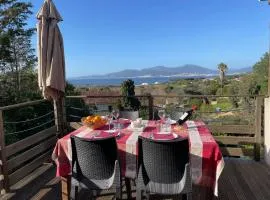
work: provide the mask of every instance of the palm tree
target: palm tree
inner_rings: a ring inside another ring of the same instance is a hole
[[[221,94],[223,94],[223,82],[225,78],[225,73],[228,69],[227,65],[221,62],[222,63],[218,64],[219,75],[221,83]]]

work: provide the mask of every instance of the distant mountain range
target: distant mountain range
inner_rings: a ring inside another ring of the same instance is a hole
[[[185,76],[211,76],[216,75],[218,74],[218,70],[214,70],[200,66],[197,65],[187,64],[179,67],[172,67],[158,66],[149,68],[145,68],[140,70],[132,69],[128,69],[117,72],[105,74],[103,75],[93,75],[77,77],[76,78],[77,79],[98,78],[118,78],[139,77],[163,77],[170,76],[168,77]],[[245,68],[235,69],[231,69],[226,73],[229,74],[237,74],[248,73],[252,71],[252,67],[247,67]],[[72,79],[76,79],[75,78],[70,78]]]

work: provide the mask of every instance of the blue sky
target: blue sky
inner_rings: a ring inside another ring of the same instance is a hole
[[[256,0],[139,0],[82,0],[78,1],[66,0],[53,0],[64,20],[60,25],[64,40],[67,77],[95,74],[103,74],[126,69],[138,69],[162,65],[170,67],[180,66],[186,64],[195,64],[213,69],[221,62],[225,62],[230,68],[239,68],[251,66],[269,49],[270,6],[265,2],[261,3]],[[42,4],[43,0],[32,0],[34,14],[29,20],[29,26],[35,26],[36,22],[35,15]],[[33,38],[33,44],[36,48],[36,38]]]

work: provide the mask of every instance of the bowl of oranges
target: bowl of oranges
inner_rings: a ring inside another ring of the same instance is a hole
[[[90,115],[92,116],[83,117],[81,120],[83,124],[84,125],[93,129],[96,129],[101,127],[105,125],[106,125],[107,121],[106,119],[101,116],[97,115]]]

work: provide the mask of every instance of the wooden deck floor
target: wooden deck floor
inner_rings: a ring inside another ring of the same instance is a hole
[[[248,160],[236,159],[226,159],[225,161],[226,165],[219,182],[219,197],[214,199],[223,200],[270,200],[270,168],[262,162],[257,162]],[[60,180],[55,177],[55,168],[50,164],[45,164],[36,170],[30,175],[11,187],[10,193],[0,198],[3,199],[26,200],[35,200],[39,199],[46,200],[56,200],[61,199],[61,189]],[[104,200],[113,198],[110,194],[106,193],[97,199]],[[204,199],[199,196],[203,196],[198,192],[194,191],[193,199]],[[87,199],[87,194],[81,193],[82,199]],[[160,197],[155,196],[150,199],[160,199]],[[133,188],[133,196],[135,196],[135,188]],[[125,194],[123,198],[127,198]]]

